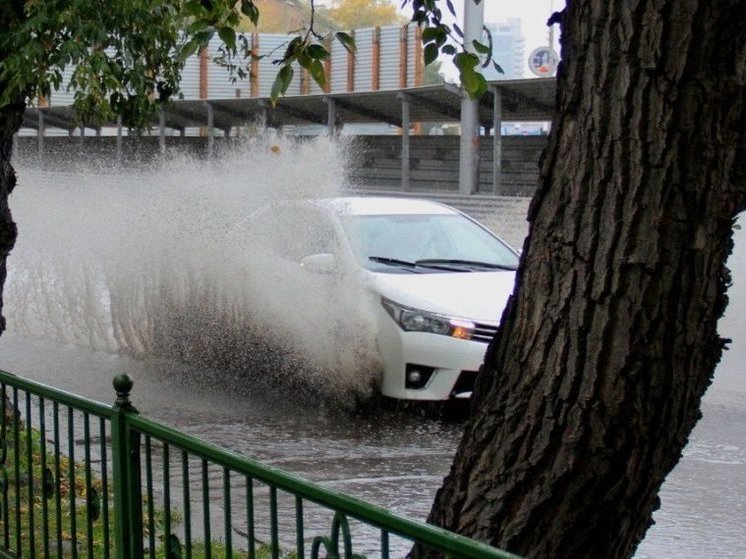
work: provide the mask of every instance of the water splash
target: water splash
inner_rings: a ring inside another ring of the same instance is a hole
[[[20,185],[11,201],[20,237],[9,261],[6,314],[10,331],[105,351],[194,362],[250,384],[280,385],[318,393],[342,402],[369,397],[378,374],[373,325],[363,288],[354,282],[337,283],[333,295],[324,287],[307,293],[307,306],[290,308],[284,293],[293,286],[275,273],[272,263],[257,258],[250,241],[235,234],[236,224],[259,207],[278,199],[335,196],[345,183],[348,145],[323,138],[301,141],[266,135],[233,145],[211,163],[175,154],[144,170],[51,172],[20,168]],[[103,167],[100,162],[87,162],[86,169]]]

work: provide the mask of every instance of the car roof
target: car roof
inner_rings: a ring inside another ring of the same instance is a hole
[[[393,197],[358,196],[347,196],[314,200],[314,203],[327,208],[339,215],[431,215],[436,214],[449,215],[460,213],[453,208],[437,202],[421,199]]]

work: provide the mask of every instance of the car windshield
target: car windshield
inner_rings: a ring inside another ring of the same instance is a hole
[[[488,231],[461,215],[451,214],[403,215],[360,215],[344,216],[343,223],[357,258],[364,267],[372,271],[396,273],[420,273],[454,271],[464,272],[506,269],[513,270],[517,267],[518,261],[516,253]]]

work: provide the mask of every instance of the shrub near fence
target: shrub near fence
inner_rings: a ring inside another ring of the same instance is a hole
[[[196,439],[140,416],[128,398],[133,383],[125,374],[113,380],[118,399],[111,407],[0,371],[2,424],[0,432],[0,557],[87,558],[246,558],[387,557],[403,556],[413,549],[415,557],[431,550],[449,558],[507,559],[516,556],[435,527],[403,517]]]

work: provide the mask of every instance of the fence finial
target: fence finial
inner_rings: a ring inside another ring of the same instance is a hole
[[[115,406],[124,410],[137,412],[130,400],[130,393],[134,384],[132,379],[128,374],[124,373],[115,376],[113,380],[113,385],[115,389],[117,396],[115,403]]]

